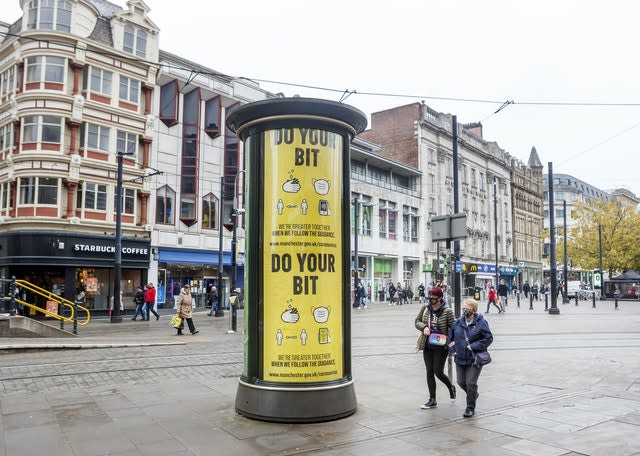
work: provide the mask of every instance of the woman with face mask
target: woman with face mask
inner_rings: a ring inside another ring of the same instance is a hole
[[[436,377],[445,384],[449,392],[450,399],[454,400],[456,396],[456,388],[444,372],[444,368],[448,353],[448,347],[446,341],[447,336],[452,328],[455,321],[454,313],[443,301],[443,290],[439,287],[432,287],[428,294],[428,304],[423,305],[415,320],[415,327],[420,333],[417,343],[417,350],[422,351],[426,370],[427,383],[429,392],[429,400],[420,407],[424,409],[429,409],[437,407],[436,394]]]
[[[466,407],[463,417],[469,418],[474,416],[477,397],[479,396],[477,382],[483,366],[475,364],[475,352],[486,351],[488,346],[492,343],[493,337],[487,321],[483,316],[478,313],[478,303],[472,299],[468,299],[463,302],[462,309],[462,315],[455,322],[449,336],[449,347],[453,350],[455,357],[457,383],[466,394]]]

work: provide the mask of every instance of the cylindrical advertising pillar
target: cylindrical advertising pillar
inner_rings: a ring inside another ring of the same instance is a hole
[[[350,294],[350,142],[367,124],[365,115],[353,107],[332,101],[304,98],[278,98],[251,103],[234,109],[227,115],[227,126],[238,134],[244,143],[246,186],[246,208],[244,342],[244,370],[239,382],[235,405],[238,414],[260,420],[280,422],[321,422],[348,416],[356,411],[356,398],[351,369]]]

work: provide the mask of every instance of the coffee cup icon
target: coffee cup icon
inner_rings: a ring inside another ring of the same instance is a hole
[[[319,323],[323,323],[327,322],[329,317],[330,311],[330,307],[326,307],[322,306],[320,307],[316,307],[312,309],[313,316],[315,321]]]
[[[317,193],[321,195],[325,195],[329,192],[330,184],[327,180],[323,179],[313,179],[313,185],[315,189],[316,193]]]

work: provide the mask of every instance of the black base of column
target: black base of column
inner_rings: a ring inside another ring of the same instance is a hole
[[[338,385],[306,388],[267,387],[249,384],[240,380],[235,401],[236,412],[246,417],[263,421],[289,423],[307,423],[331,421],[349,416],[356,412],[357,406],[353,381]]]
[[[556,307],[551,307],[548,313],[554,315],[559,315],[560,313],[559,309]]]

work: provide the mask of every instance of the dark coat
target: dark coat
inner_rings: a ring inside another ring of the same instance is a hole
[[[473,321],[469,324],[468,329],[464,316],[459,317],[455,322],[449,334],[449,340],[455,342],[453,349],[456,355],[454,358],[456,364],[464,366],[472,365],[474,361],[472,352],[466,348],[470,345],[474,352],[479,352],[486,351],[493,341],[493,337],[487,321],[482,315],[476,314]],[[466,338],[467,333],[470,344],[467,343]]]

